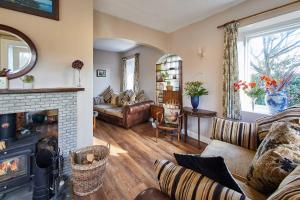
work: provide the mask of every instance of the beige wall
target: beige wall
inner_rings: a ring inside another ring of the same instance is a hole
[[[122,54],[122,57],[130,56],[139,53],[140,78],[140,88],[144,90],[147,97],[151,99],[151,100],[155,100],[156,99],[155,92],[156,73],[155,71],[156,67],[156,63],[164,54],[163,52],[155,48],[144,46],[140,46],[138,47],[133,49]]]
[[[93,82],[94,88],[93,87],[94,95],[95,96],[96,96],[103,92],[108,86],[111,86],[115,92],[119,92],[120,91],[121,81],[121,54],[116,52],[111,52],[99,50],[94,50],[94,77]],[[107,71],[107,76],[105,77],[96,77],[96,70],[105,67]]]
[[[168,34],[145,27],[113,16],[98,12],[99,11],[94,11],[94,39],[101,38],[115,38],[126,39],[134,41],[140,44],[147,44],[155,47],[165,51],[169,50],[169,39]]]
[[[222,67],[223,57],[223,30],[217,29],[216,27],[228,21],[249,15],[284,4],[292,1],[282,0],[278,1],[270,0],[250,0],[225,11],[219,14],[181,29],[171,34],[171,51],[182,57],[183,61],[183,78],[184,82],[191,80],[199,80],[204,82],[210,92],[208,96],[201,97],[200,107],[205,109],[216,110],[220,116],[222,113],[222,75],[223,71]],[[299,9],[299,7],[293,6],[288,9],[284,9],[265,15],[259,16],[243,22],[241,26],[272,17],[285,13],[289,11]],[[202,120],[202,134],[208,137],[209,130],[207,120]],[[197,130],[196,124],[197,124],[196,120],[191,119],[191,124],[189,127],[192,132],[196,132]],[[203,59],[197,54],[198,48],[203,48],[205,52],[205,56]],[[189,99],[185,96],[184,101],[184,105],[190,105]]]
[[[82,84],[86,91],[79,93],[78,102],[78,146],[84,146],[92,143],[92,99],[93,93],[92,89],[93,85],[93,0],[60,0],[60,21],[51,20],[31,15],[0,8],[0,24],[4,24],[15,28],[23,32],[32,39],[37,48],[39,56],[37,66],[29,73],[35,76],[35,88],[50,87],[71,87],[73,83],[73,74],[71,64],[75,59],[79,59],[83,61],[85,65],[82,71]],[[19,79],[10,81],[11,88],[21,88],[22,85]]]

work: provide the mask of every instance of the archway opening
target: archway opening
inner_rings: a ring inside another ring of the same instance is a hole
[[[157,61],[156,66],[156,103],[160,105],[169,105],[173,106],[182,107],[182,90],[183,92],[182,83],[182,61],[181,57],[175,54],[169,53],[163,56]]]

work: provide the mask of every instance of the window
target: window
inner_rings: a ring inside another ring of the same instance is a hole
[[[261,75],[267,75],[277,79],[281,79],[283,75],[292,71],[294,69],[296,73],[286,90],[289,100],[289,106],[291,106],[300,103],[300,66],[300,24],[296,25],[290,26],[282,26],[262,31],[245,31],[241,30],[238,45],[240,75],[240,79],[251,82],[254,81],[258,81]],[[263,113],[267,113],[264,98],[265,94],[260,94],[255,103],[255,108],[254,112]],[[242,111],[252,111],[251,106],[251,99],[243,93],[241,95]]]
[[[134,81],[135,65],[135,58],[129,58],[131,59],[127,59],[126,62],[126,90],[134,90]]]

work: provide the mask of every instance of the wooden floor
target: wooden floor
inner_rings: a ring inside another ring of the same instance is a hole
[[[173,155],[173,153],[201,153],[205,147],[203,143],[199,146],[197,141],[192,139],[188,139],[187,143],[181,142],[177,142],[177,138],[175,136],[172,138],[162,135],[156,144],[155,139],[155,130],[148,124],[142,124],[128,130],[99,121],[97,123],[97,128],[94,132],[94,144],[111,144],[111,152],[108,163],[103,186],[98,192],[86,197],[75,197],[76,200],[132,200],[140,192],[149,187],[159,187],[153,169],[153,164],[156,159],[167,159],[175,162]]]

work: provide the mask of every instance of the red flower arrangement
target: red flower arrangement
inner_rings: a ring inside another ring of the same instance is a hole
[[[281,80],[277,80],[269,76],[264,75],[260,77],[261,82],[261,87],[265,89],[266,92],[270,93],[274,93],[282,91],[290,82],[293,77],[295,73],[295,71],[291,71],[293,72],[286,73]]]
[[[258,97],[259,95],[263,93],[263,90],[259,87],[258,86],[256,82],[248,82],[240,80],[240,81],[234,83],[234,91],[236,92],[240,90],[243,90],[247,96],[248,95],[250,98],[254,98],[253,99]]]
[[[260,76],[260,78],[259,82],[248,82],[240,80],[240,81],[234,83],[234,91],[238,92],[241,88],[249,97],[253,98],[256,97],[262,93],[262,92],[267,93],[274,93],[282,91],[290,82],[293,77],[295,72],[293,70],[292,72],[286,73],[281,80],[277,80],[269,76],[265,75]]]

